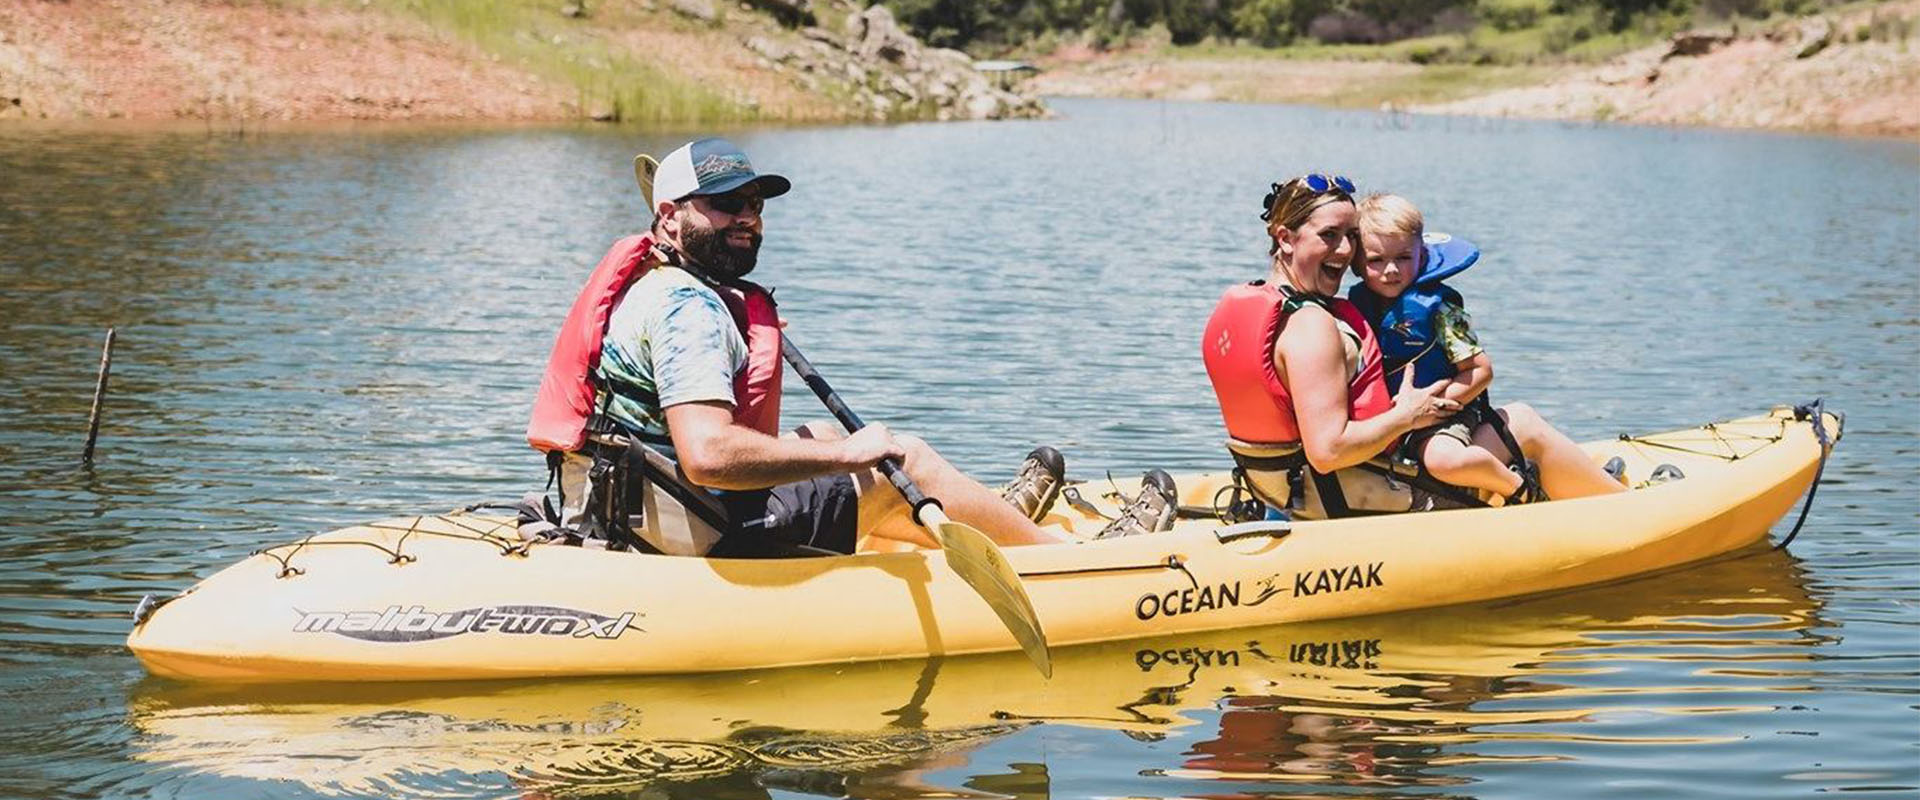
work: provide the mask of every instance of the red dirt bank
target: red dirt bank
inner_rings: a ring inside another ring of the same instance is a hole
[[[564,99],[573,91],[493,61],[484,53],[411,21],[372,12],[158,0],[14,0],[0,5],[0,119],[217,119],[296,120],[320,119],[557,120],[579,116]]]

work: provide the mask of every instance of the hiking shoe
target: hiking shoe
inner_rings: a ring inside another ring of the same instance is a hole
[[[1675,465],[1664,463],[1654,468],[1647,481],[1648,486],[1685,479],[1684,472]]]
[[[1540,482],[1537,464],[1529,460],[1523,460],[1514,467],[1521,477],[1522,481],[1521,486],[1503,500],[1503,507],[1531,503],[1543,502],[1549,499]]]
[[[1000,489],[1001,497],[1030,520],[1036,523],[1045,518],[1059,496],[1064,480],[1064,457],[1057,449],[1047,446],[1039,446],[1027,455],[1014,479]]]
[[[1120,515],[1094,535],[1095,539],[1112,538],[1165,531],[1172,529],[1177,507],[1177,490],[1174,480],[1164,470],[1154,469],[1143,475],[1140,492],[1121,510]]]
[[[1615,456],[1610,458],[1603,464],[1602,469],[1610,476],[1623,485],[1630,485],[1626,473],[1624,461],[1621,457]]]

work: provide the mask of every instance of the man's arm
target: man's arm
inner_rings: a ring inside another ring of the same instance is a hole
[[[735,423],[730,405],[722,402],[689,402],[666,407],[667,424],[681,468],[692,482],[709,488],[727,490],[759,489],[831,474],[850,473],[870,468],[886,457],[901,458],[905,453],[884,425],[872,424],[844,439],[777,438]]]

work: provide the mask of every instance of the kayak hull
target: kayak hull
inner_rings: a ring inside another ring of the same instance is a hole
[[[147,614],[129,637],[129,646],[153,674],[190,680],[249,682],[481,679],[570,675],[693,673],[1002,651],[1018,646],[988,606],[948,568],[939,550],[788,560],[671,558],[518,542],[510,519],[471,513],[404,518],[339,530],[267,550],[229,567]],[[1812,484],[1822,451],[1810,424],[1779,408],[1772,413],[1705,427],[1587,446],[1593,456],[1621,455],[1638,476],[1662,461],[1682,466],[1688,478],[1617,495],[1514,507],[1292,523],[1234,539],[1214,520],[1189,520],[1160,535],[1006,549],[1053,646],[1361,616],[1560,590],[1671,568],[1757,543]],[[1184,503],[1206,505],[1226,475],[1180,475]],[[1047,521],[1083,535],[1100,520],[1067,510]],[[1825,426],[1837,439],[1841,420],[1829,415]]]

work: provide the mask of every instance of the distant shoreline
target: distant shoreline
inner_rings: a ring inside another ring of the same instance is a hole
[[[793,29],[760,12],[698,0],[645,0],[629,5],[593,3],[590,18],[573,18],[540,3],[502,4],[494,18],[445,20],[403,0],[310,0],[304,4],[239,5],[142,0],[78,3],[25,0],[0,5],[0,128],[211,130],[320,129],[357,125],[554,126],[616,121],[662,131],[748,124],[808,125],[911,120],[1028,117],[1046,113],[1034,95],[1289,103],[1434,114],[1785,130],[1883,136],[1920,136],[1920,0],[1900,0],[1724,31],[1697,30],[1598,64],[1487,65],[1299,58],[1286,50],[1171,48],[1101,52],[1067,48],[1034,59],[1043,70],[1011,94],[993,87],[964,54],[924,46],[897,28],[882,8],[863,8],[852,0],[819,0],[814,24]]]
[[[1905,0],[1837,14],[1747,26],[1742,32],[1700,30],[1593,65],[1488,66],[1377,60],[1298,59],[1277,51],[1273,56],[1211,57],[1175,49],[1158,52],[1079,53],[1040,59],[1044,70],[1026,86],[1042,96],[1097,97],[1285,103],[1478,117],[1564,120],[1776,130],[1905,137],[1920,133],[1920,0]]]

